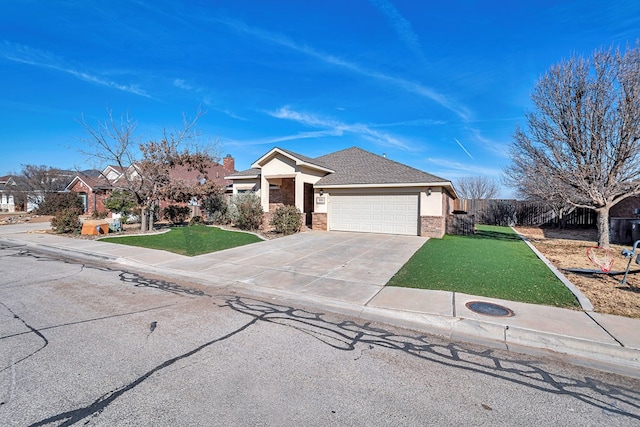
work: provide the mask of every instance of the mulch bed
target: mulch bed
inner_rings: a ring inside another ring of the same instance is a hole
[[[596,312],[636,318],[640,318],[640,273],[628,275],[625,285],[620,284],[624,275],[586,274],[572,273],[562,269],[576,269],[595,270],[599,269],[587,258],[587,249],[597,245],[596,230],[567,230],[549,229],[534,227],[516,227],[517,231],[524,236],[580,290],[592,303]],[[611,252],[614,258],[613,271],[625,271],[629,259],[621,255],[622,249],[631,249],[631,245],[611,245]],[[636,264],[634,259],[631,265],[631,271],[640,270],[640,265]]]

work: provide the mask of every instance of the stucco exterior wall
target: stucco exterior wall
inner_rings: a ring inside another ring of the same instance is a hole
[[[421,189],[420,198],[420,216],[440,216],[444,215],[442,202],[443,192],[442,188],[438,187],[433,188],[427,188]]]
[[[233,182],[232,189],[232,194],[237,194],[241,192],[250,191],[255,192],[259,194],[260,188],[260,178],[253,178],[251,179],[247,179],[237,180]]]

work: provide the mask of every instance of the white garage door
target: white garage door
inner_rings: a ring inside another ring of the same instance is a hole
[[[418,235],[418,195],[348,195],[331,195],[329,206],[329,230],[414,235]]]

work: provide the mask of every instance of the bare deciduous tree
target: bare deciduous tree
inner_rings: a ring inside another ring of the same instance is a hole
[[[504,178],[505,184],[515,187],[516,191],[516,195],[518,199],[534,202],[540,202],[547,206],[559,219],[558,227],[564,228],[566,220],[566,216],[573,211],[576,207],[568,202],[566,195],[571,192],[571,188],[560,181],[541,176],[536,173],[536,168],[530,164],[530,159],[514,154],[512,157],[512,165],[508,168]]]
[[[506,179],[523,193],[546,199],[560,199],[573,206],[594,209],[598,215],[598,246],[609,246],[609,209],[625,198],[640,194],[640,42],[633,47],[627,46],[626,50],[615,49],[597,50],[590,58],[572,57],[553,66],[538,82],[532,95],[534,110],[526,114],[527,130],[517,128],[511,148],[512,165],[505,170]]]
[[[108,119],[93,126],[87,123],[83,117],[81,123],[89,136],[83,140],[88,146],[81,152],[87,157],[98,161],[103,168],[109,165],[119,166],[125,173],[113,185],[131,192],[142,209],[142,231],[153,229],[153,213],[158,200],[170,200],[183,203],[194,197],[201,197],[218,190],[213,180],[208,180],[207,167],[219,160],[214,144],[201,144],[197,139],[201,136],[196,130],[196,124],[203,114],[200,110],[194,119],[183,118],[183,128],[175,133],[163,129],[161,139],[138,143],[135,134],[136,122],[126,115],[118,120],[114,119],[112,112],[108,110]],[[186,186],[184,182],[172,178],[172,171],[179,166],[189,170],[197,170],[202,177],[201,184]]]
[[[48,194],[63,191],[67,185],[73,178],[74,172],[60,169],[43,165],[24,164],[20,174],[14,177],[16,185],[16,203],[25,206],[29,204],[37,205],[43,201]]]
[[[494,199],[498,197],[500,193],[500,189],[496,180],[485,176],[476,176],[472,177],[466,177],[458,179],[455,183],[456,190],[462,199]]]

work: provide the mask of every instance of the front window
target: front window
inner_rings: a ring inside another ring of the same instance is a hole
[[[88,211],[88,197],[87,193],[79,193],[79,196],[82,202],[83,206],[83,211],[86,212]]]

